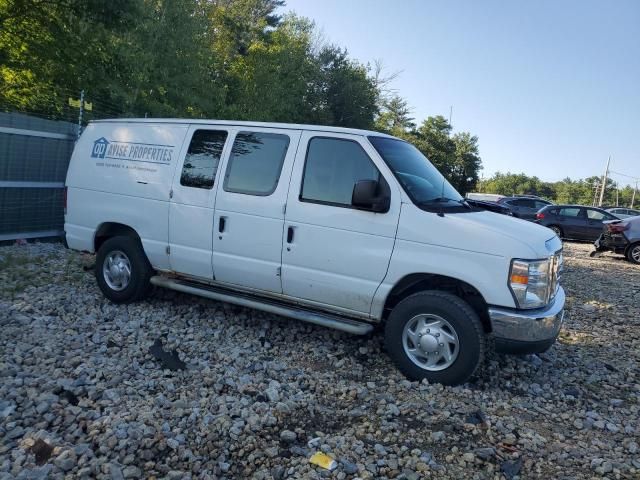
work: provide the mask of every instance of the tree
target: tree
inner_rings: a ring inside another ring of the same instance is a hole
[[[415,129],[416,125],[413,121],[415,119],[411,115],[412,112],[406,100],[396,94],[391,96],[388,100],[383,100],[380,113],[377,118],[375,126],[377,130],[389,133],[393,135],[401,135],[406,132]]]
[[[372,128],[377,109],[378,92],[373,78],[369,77],[367,67],[349,58],[346,50],[333,46],[324,46],[315,59],[317,71],[317,76],[311,87],[310,98],[315,99],[310,122],[314,123],[356,128]]]
[[[455,160],[455,144],[450,137],[451,127],[447,120],[442,116],[429,116],[415,131],[411,132],[410,138],[413,138],[413,143],[438,169],[442,173],[448,178],[450,178]]]
[[[453,135],[453,142],[455,147],[453,164],[449,174],[449,180],[452,184],[460,193],[464,194],[472,190],[475,186],[479,179],[479,172],[481,168],[481,159],[479,155],[478,140],[478,136],[473,136],[467,132],[460,132]]]
[[[228,77],[229,81],[226,85],[228,96],[225,117],[252,120],[303,123],[312,117],[312,108],[308,101],[308,92],[309,86],[317,76],[317,67],[311,53],[311,36],[313,29],[313,24],[307,20],[290,15],[269,37],[255,42],[249,47],[246,55],[238,56],[229,68]]]

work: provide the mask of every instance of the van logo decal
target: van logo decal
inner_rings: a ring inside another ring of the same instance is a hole
[[[104,158],[108,146],[110,142],[103,137],[102,137],[94,142],[92,151],[91,156],[93,158]]]
[[[160,164],[167,165],[171,163],[174,146],[170,145],[154,144],[135,142],[124,142],[112,140],[108,140],[104,137],[101,137],[94,141],[91,153],[91,158],[108,159]]]

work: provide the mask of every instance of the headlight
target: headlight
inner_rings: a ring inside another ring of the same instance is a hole
[[[532,261],[522,260],[513,260],[511,266],[509,280],[509,285],[519,308],[536,308],[544,306],[549,302],[550,296],[550,287],[552,274],[551,269],[551,263],[549,259]]]

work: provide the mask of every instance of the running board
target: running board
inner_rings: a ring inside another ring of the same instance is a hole
[[[255,309],[291,318],[357,335],[363,335],[373,331],[373,325],[344,317],[293,306],[267,299],[253,297],[219,288],[160,276],[152,276],[150,282],[154,285],[215,300]]]

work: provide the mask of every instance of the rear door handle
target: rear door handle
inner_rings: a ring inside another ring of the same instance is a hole
[[[219,231],[220,233],[224,232],[226,224],[226,217],[222,216],[220,216],[219,219]]]
[[[294,235],[294,228],[291,226],[288,227],[287,236],[287,243],[290,244],[292,243]]]

